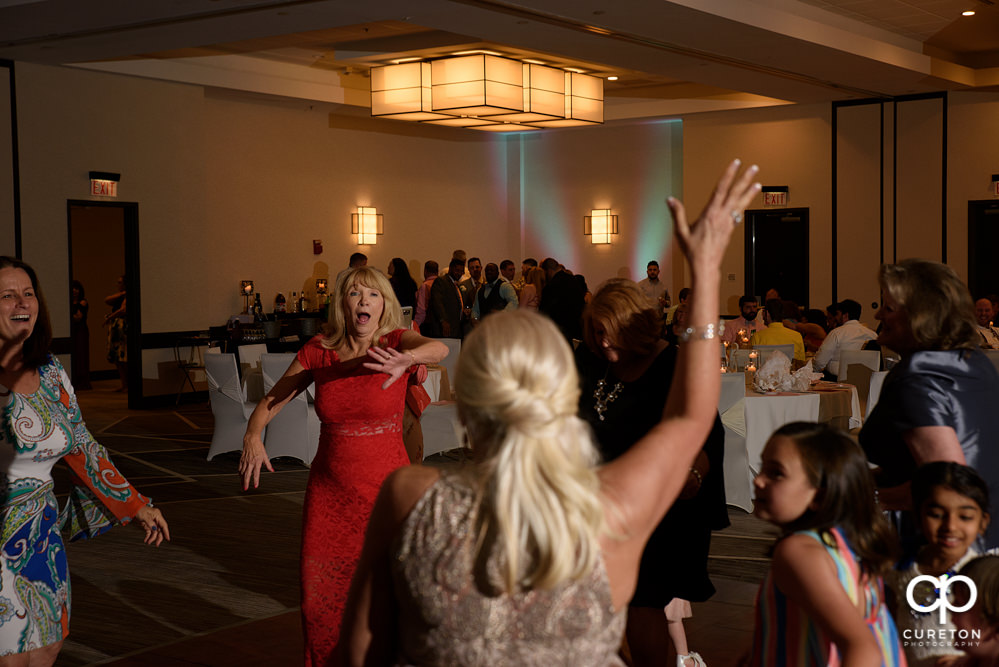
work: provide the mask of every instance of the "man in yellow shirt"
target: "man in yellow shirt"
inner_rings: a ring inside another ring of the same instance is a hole
[[[802,336],[796,331],[783,327],[783,303],[777,299],[771,299],[766,302],[764,314],[765,329],[757,330],[752,334],[750,342],[751,346],[762,345],[779,345],[793,343],[794,347],[794,359],[805,362],[805,348]]]

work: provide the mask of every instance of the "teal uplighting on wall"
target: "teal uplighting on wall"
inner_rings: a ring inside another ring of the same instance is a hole
[[[665,201],[669,196],[682,197],[682,163],[679,157],[682,153],[682,120],[667,120],[648,125],[650,146],[670,146],[670,155],[665,156],[656,151],[648,151],[645,169],[650,176],[642,184],[638,208],[634,222],[628,222],[634,225],[631,247],[631,266],[635,267],[635,280],[645,278],[645,267],[650,260],[659,261],[663,275],[663,279],[667,279],[673,239],[673,221]]]
[[[682,194],[682,124],[677,120],[652,122],[638,122],[510,137],[510,157],[515,154],[519,166],[519,202],[523,255],[537,258],[554,257],[572,271],[584,273],[593,287],[609,278],[624,275],[636,279],[644,278],[647,261],[657,259],[666,271],[669,263],[672,227],[665,201],[668,196]],[[591,244],[591,237],[584,235],[584,219],[593,209],[610,209],[619,220],[617,231],[608,244]]]

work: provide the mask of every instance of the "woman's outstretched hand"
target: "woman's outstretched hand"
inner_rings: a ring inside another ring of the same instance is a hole
[[[153,545],[158,547],[165,539],[169,541],[170,539],[169,527],[160,510],[150,505],[146,505],[139,510],[135,516],[135,523],[145,531],[144,543]]]
[[[414,358],[409,352],[401,352],[393,348],[384,348],[373,346],[368,349],[367,354],[370,360],[362,364],[366,368],[385,373],[390,377],[382,384],[382,389],[386,389],[403,375],[414,362]]]
[[[243,437],[243,449],[240,460],[238,471],[242,481],[244,491],[248,490],[251,482],[254,488],[259,487],[259,480],[262,466],[272,473],[274,471],[262,441],[258,435],[247,433]]]
[[[740,173],[741,161],[734,160],[720,178],[708,203],[693,223],[688,223],[684,206],[680,201],[671,196],[667,201],[675,223],[675,232],[682,251],[695,267],[716,267],[720,265],[731,234],[736,225],[742,222],[743,211],[762,187],[755,179],[759,170],[755,164]]]

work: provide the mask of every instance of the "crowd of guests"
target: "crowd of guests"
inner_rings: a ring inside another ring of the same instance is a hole
[[[337,276],[326,330],[308,342],[251,416],[238,469],[245,489],[260,484],[263,470],[273,470],[260,435],[282,407],[313,383],[322,430],[305,497],[301,562],[305,665],[624,665],[657,665],[673,654],[679,667],[705,666],[682,631],[691,604],[714,594],[706,569],[711,531],[727,526],[723,474],[724,437],[717,414],[720,269],[729,238],[760,188],[756,168],[732,162],[695,220],[675,198],[669,200],[677,243],[691,266],[691,284],[673,305],[652,263],[642,284],[611,279],[590,296],[585,281],[552,259],[523,261],[519,278],[512,260],[485,264],[456,250],[444,274],[430,261],[418,286],[402,260],[393,260],[386,276],[359,257]],[[779,529],[770,567],[756,601],[753,641],[745,665],[998,665],[999,654],[999,531],[989,527],[999,510],[998,371],[982,352],[982,324],[967,288],[948,266],[920,259],[881,267],[877,336],[859,324],[860,305],[848,300],[830,307],[814,357],[830,372],[839,352],[875,341],[899,356],[858,439],[817,423],[788,423],[769,438],[755,483],[755,514]],[[152,545],[171,537],[161,513],[126,483],[85,429],[67,376],[47,348],[52,335],[38,281],[29,265],[0,257],[0,389],[7,402],[0,443],[7,458],[4,532],[27,560],[0,558],[0,576],[16,623],[0,622],[0,653],[28,664],[52,665],[68,630],[68,579],[48,470],[63,457],[90,483],[70,505],[70,528],[91,535],[134,518]],[[439,337],[464,338],[456,373],[458,411],[473,461],[448,470],[409,464],[402,433],[408,385],[419,384],[420,368],[448,354]],[[760,322],[755,300],[742,299],[735,325],[757,343],[782,338],[802,342],[820,322],[789,311],[777,294],[768,294]],[[31,601],[43,587],[58,588],[65,603],[53,617]],[[44,435],[45,457],[33,453],[42,437],[11,425],[33,410],[32,423],[58,424]],[[419,333],[404,324],[402,301],[413,303]],[[110,478],[128,493],[113,497],[96,481]],[[43,528],[21,535],[23,517]]]

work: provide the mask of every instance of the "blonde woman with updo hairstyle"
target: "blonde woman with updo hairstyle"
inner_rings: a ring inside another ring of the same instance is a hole
[[[401,309],[387,278],[375,268],[361,267],[342,271],[333,290],[328,322],[323,333],[306,342],[285,374],[252,413],[245,436],[239,470],[244,488],[259,486],[261,467],[274,472],[262,440],[265,426],[293,398],[315,382],[315,409],[321,423],[318,451],[311,465],[305,499],[301,564],[303,628],[305,632],[305,665],[316,667],[332,664],[351,577],[362,547],[364,531],[380,485],[390,472],[410,463],[403,441],[403,416],[407,380],[419,364],[438,362],[446,356],[448,347],[402,327]]]
[[[657,425],[667,401],[677,359],[678,345],[670,344],[659,335],[662,324],[656,303],[650,301],[634,281],[614,278],[604,283],[583,313],[583,342],[575,352],[575,360],[580,379],[579,415],[589,424],[604,462],[616,460]],[[680,659],[676,664],[694,667],[701,656],[688,649],[682,618],[691,616],[691,601],[704,602],[716,592],[706,571],[711,532],[729,526],[722,473],[724,450],[724,431],[718,415],[691,468],[679,498],[655,529],[643,552],[635,594],[629,602],[626,634],[633,667],[660,666],[672,649]],[[686,320],[679,324],[681,311],[686,315],[687,304],[681,304],[674,322],[681,334],[686,330]],[[677,540],[681,538],[684,548],[677,549]]]
[[[922,259],[911,259],[880,267],[881,307],[874,317],[882,322],[877,342],[902,356],[885,378],[880,397],[860,433],[860,442],[870,460],[881,467],[876,471],[881,505],[886,509],[911,510],[910,478],[918,466],[933,461],[950,461],[972,467],[994,488],[999,488],[999,449],[994,441],[999,431],[999,373],[977,345],[980,340],[969,291],[950,266]],[[902,539],[916,536],[916,525],[902,516]],[[999,531],[992,527],[985,538],[989,547],[999,547]],[[993,493],[990,514],[999,517],[999,493]]]
[[[342,660],[348,665],[572,665],[576,667],[617,665],[627,603],[634,591],[639,562],[646,540],[685,485],[689,468],[715,417],[720,381],[717,365],[717,323],[721,259],[740,213],[759,191],[754,167],[741,171],[736,161],[727,168],[705,210],[689,225],[681,202],[670,199],[678,243],[690,261],[697,296],[692,303],[689,340],[678,357],[674,389],[658,424],[642,440],[615,461],[602,465],[587,427],[577,415],[579,385],[570,348],[549,318],[522,310],[492,314],[465,339],[456,374],[458,413],[465,427],[475,463],[467,468],[445,469],[413,466],[395,472],[386,480],[372,515],[344,623]]]

